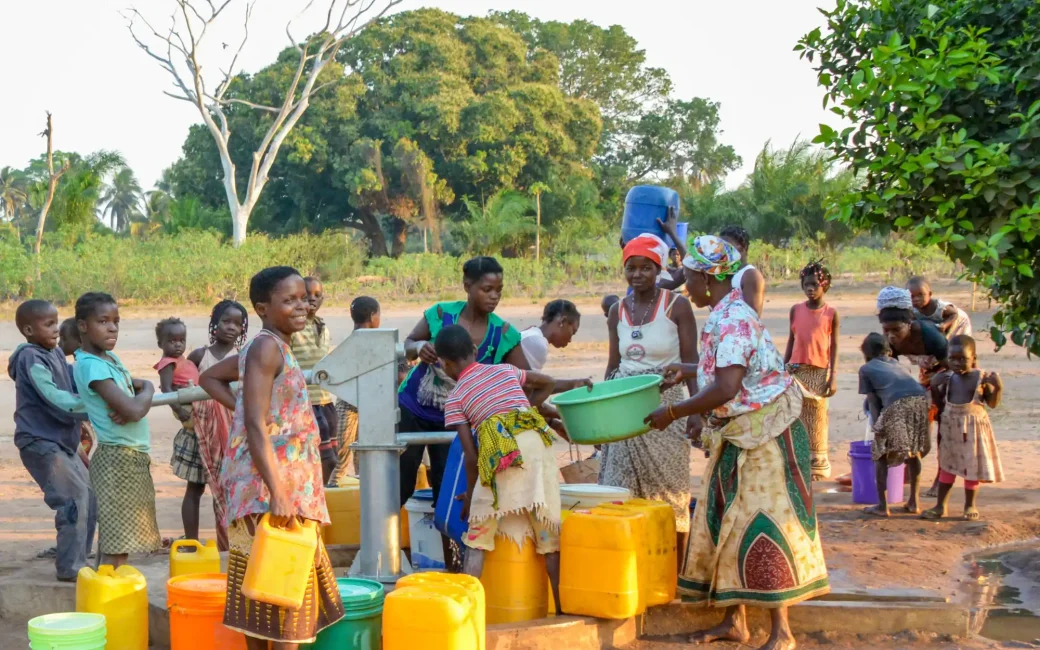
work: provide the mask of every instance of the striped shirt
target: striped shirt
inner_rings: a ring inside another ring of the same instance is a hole
[[[474,429],[492,416],[507,413],[514,410],[528,409],[532,406],[522,388],[526,380],[526,372],[508,364],[489,365],[474,363],[463,371],[445,403],[445,425],[450,428],[467,422]]]
[[[291,349],[296,358],[301,370],[310,370],[330,352],[331,343],[329,330],[322,319],[316,316],[313,320],[309,320],[306,327],[302,330],[293,334],[291,341]],[[334,395],[322,390],[315,385],[308,385],[311,405],[326,405],[334,402]]]

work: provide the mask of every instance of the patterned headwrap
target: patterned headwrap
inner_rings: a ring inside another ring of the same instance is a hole
[[[683,261],[684,266],[694,271],[704,272],[714,276],[720,281],[735,274],[741,266],[741,255],[735,247],[726,241],[718,237],[710,235],[702,235],[691,240],[688,250],[688,254]]]
[[[652,234],[644,233],[632,239],[624,246],[623,253],[623,262],[627,262],[629,258],[639,256],[647,258],[654,262],[660,267],[664,267],[668,256],[668,247],[664,241],[658,237]]]
[[[877,298],[877,309],[879,312],[884,309],[895,308],[905,310],[911,310],[913,306],[910,292],[903,288],[892,286],[888,286],[880,291]]]

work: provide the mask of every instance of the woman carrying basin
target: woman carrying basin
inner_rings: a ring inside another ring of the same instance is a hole
[[[684,262],[690,295],[696,306],[712,308],[701,335],[701,355],[698,367],[674,366],[667,371],[670,382],[696,376],[699,389],[688,401],[663,405],[647,417],[648,424],[663,431],[682,418],[700,414],[708,415],[701,438],[710,455],[691,527],[690,543],[679,578],[679,591],[692,600],[728,609],[721,625],[694,636],[694,643],[722,640],[749,643],[745,605],[770,608],[773,628],[765,650],[791,650],[796,646],[787,618],[787,607],[830,591],[812,496],[809,436],[800,419],[803,394],[786,370],[782,358],[759,317],[731,281],[741,259],[735,247],[718,237],[696,237]]]
[[[667,366],[678,363],[697,364],[696,335],[696,322],[690,303],[676,294],[657,287],[656,282],[669,252],[666,244],[654,235],[646,234],[634,238],[624,248],[623,256],[625,277],[632,290],[625,298],[611,307],[608,320],[610,350],[606,375],[607,379],[646,374],[662,374]],[[700,417],[676,420],[662,430],[603,446],[599,484],[628,488],[635,497],[665,501],[670,504],[675,512],[679,549],[684,549],[689,530],[690,476],[690,444],[686,433],[699,431],[700,421]],[[695,377],[690,375],[686,386],[676,385],[662,392],[662,401],[666,404],[681,402],[695,385]]]

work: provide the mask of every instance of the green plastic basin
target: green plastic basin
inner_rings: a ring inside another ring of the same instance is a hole
[[[642,420],[661,404],[660,385],[663,379],[658,375],[649,374],[610,380],[596,384],[591,391],[583,387],[560,394],[552,400],[559,411],[572,441],[579,444],[593,445],[615,442],[641,435],[650,429]]]

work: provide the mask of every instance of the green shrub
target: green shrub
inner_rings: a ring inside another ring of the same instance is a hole
[[[241,248],[234,248],[216,233],[184,232],[172,237],[164,235],[140,239],[92,234],[71,247],[44,246],[38,281],[31,251],[14,237],[0,235],[0,299],[13,300],[34,296],[68,305],[86,291],[105,291],[128,303],[144,305],[207,305],[225,297],[246,299],[249,278],[259,269],[278,264],[292,265],[305,274],[316,274],[324,280],[329,298],[342,303],[360,293],[396,300],[449,298],[459,296],[464,258],[429,254],[408,254],[397,259],[381,258],[366,260],[364,245],[339,234],[295,235],[277,239],[253,234]],[[811,258],[824,258],[835,277],[901,283],[912,273],[952,278],[957,269],[938,249],[919,247],[904,240],[891,240],[883,248],[851,247],[828,251],[815,241],[794,241],[782,248],[754,241],[749,257],[772,282],[792,280]],[[589,240],[583,253],[549,254],[539,263],[530,258],[502,259],[506,277],[507,296],[537,299],[560,294],[581,295],[619,289],[624,282],[621,271],[621,252],[611,240],[600,237]]]

